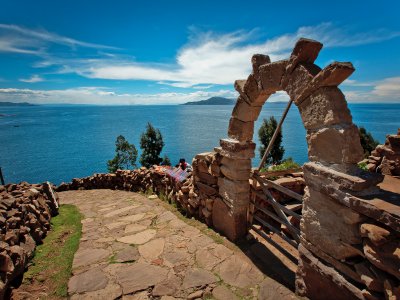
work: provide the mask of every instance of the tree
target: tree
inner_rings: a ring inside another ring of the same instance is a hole
[[[264,119],[262,124],[258,132],[259,138],[261,145],[259,148],[260,158],[262,158],[275,131],[277,127],[277,120],[272,116],[268,120]],[[277,136],[270,152],[265,162],[267,164],[279,164],[282,160],[285,150],[281,145],[282,139],[282,135],[281,130]]]
[[[109,172],[113,173],[120,169],[128,169],[131,167],[136,167],[136,161],[138,152],[134,144],[129,144],[125,137],[120,134],[117,138],[115,143],[116,147],[115,151],[116,153],[115,157],[107,162]]]
[[[367,157],[371,154],[371,151],[373,151],[379,143],[377,140],[375,140],[370,132],[367,132],[365,128],[361,126],[360,128],[359,126],[359,133],[361,146],[363,147],[364,151],[364,156]]]
[[[150,123],[148,123],[145,132],[141,136],[140,145],[142,152],[140,159],[140,163],[145,167],[149,168],[153,165],[159,165],[163,159],[159,157],[164,145],[163,138],[160,131],[152,126]]]

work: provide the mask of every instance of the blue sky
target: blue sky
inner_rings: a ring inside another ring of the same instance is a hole
[[[253,53],[269,54],[272,60],[287,58],[298,38],[305,37],[319,40],[325,45],[316,63],[322,67],[334,61],[351,61],[357,70],[341,87],[349,102],[400,102],[400,23],[399,19],[400,3],[396,1],[333,1],[200,1],[193,3],[185,1],[3,1],[0,17],[0,101],[45,103],[128,104],[171,104],[205,99],[212,96],[236,97],[233,87],[234,80],[246,78],[251,68],[250,60]],[[286,99],[285,93],[277,93],[272,99],[276,101]]]

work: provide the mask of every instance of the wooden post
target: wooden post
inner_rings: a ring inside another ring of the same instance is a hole
[[[1,166],[0,169],[0,181],[1,185],[5,185],[5,184],[3,176]]]
[[[278,134],[280,131],[283,123],[285,119],[293,101],[294,100],[290,100],[284,112],[276,129],[270,141],[262,159],[259,166],[257,170],[260,171],[264,165],[267,158],[270,152]]]

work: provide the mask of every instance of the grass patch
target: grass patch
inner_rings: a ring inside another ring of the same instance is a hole
[[[294,160],[290,157],[281,162],[280,164],[271,166],[270,167],[261,169],[262,172],[269,171],[281,171],[291,169],[295,169],[300,168],[300,165],[294,161],[292,161]]]
[[[60,206],[59,211],[59,215],[51,219],[52,229],[44,240],[43,244],[36,248],[34,257],[32,260],[32,264],[24,276],[24,283],[31,284],[36,284],[39,282],[47,287],[50,298],[61,297],[66,297],[68,281],[71,275],[73,257],[79,246],[79,242],[81,235],[82,224],[81,223],[82,216],[76,206],[65,204]]]

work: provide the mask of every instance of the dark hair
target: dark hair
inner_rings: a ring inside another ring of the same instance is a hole
[[[185,163],[185,159],[184,158],[180,158],[179,163]]]

